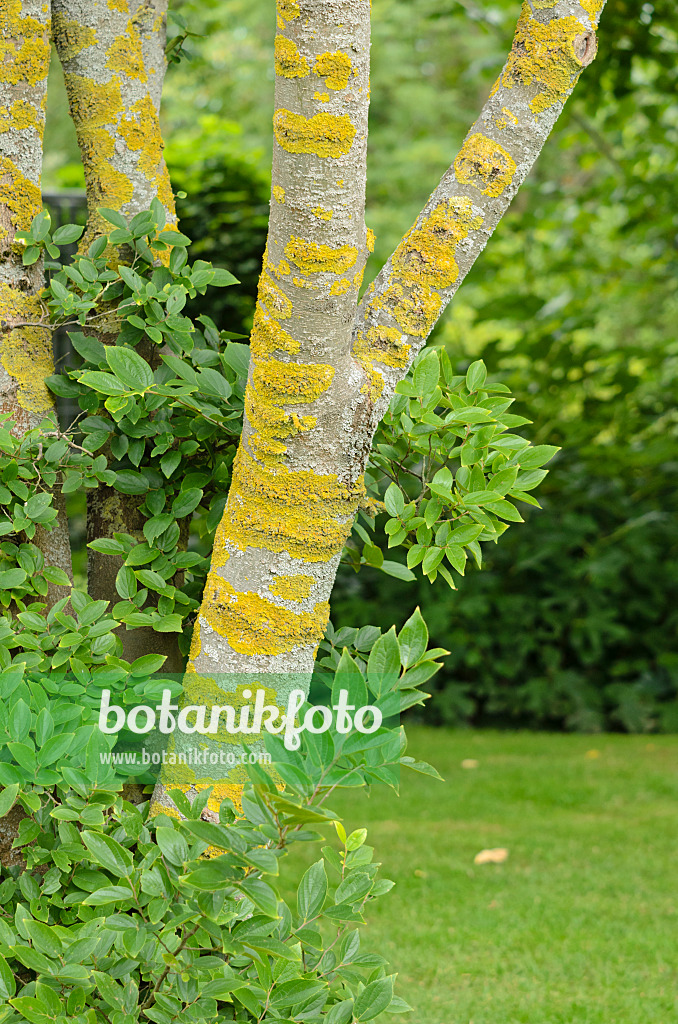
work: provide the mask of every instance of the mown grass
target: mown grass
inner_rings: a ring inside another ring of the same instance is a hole
[[[454,1024],[673,1024],[678,1018],[678,737],[580,736],[521,733],[462,732],[412,728],[409,753],[435,764],[447,780],[444,784],[407,771],[399,799],[382,787],[368,800],[359,795],[346,795],[332,805],[345,814],[348,828],[367,826],[385,876],[396,880],[396,888],[371,908],[362,946],[386,955],[399,975],[398,991],[414,1008],[413,1015],[379,1017],[379,1023]],[[510,854],[505,864],[474,866],[474,854],[489,847],[506,847]],[[462,759],[477,759],[477,768],[462,769]]]

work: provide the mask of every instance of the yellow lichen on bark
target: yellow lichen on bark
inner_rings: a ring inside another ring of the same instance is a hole
[[[349,153],[357,130],[348,115],[333,115],[322,113],[316,114],[308,119],[301,115],[285,109],[279,109],[274,113],[273,124],[275,137],[279,145],[288,152],[296,154],[313,154],[323,158],[338,157]]]
[[[274,50],[274,65],[276,74],[288,78],[302,78],[308,76],[310,72],[310,66],[307,59],[300,52],[294,41],[278,34],[275,39]]]
[[[326,87],[335,90],[341,90],[347,87],[353,68],[351,59],[341,51],[327,52],[318,56],[315,62],[313,70],[320,77],[325,78]]]
[[[300,17],[301,12],[298,0],[277,0],[277,13],[279,19],[282,23],[283,28],[286,21],[290,21]]]
[[[255,313],[250,345],[252,357],[256,360],[264,359],[277,351],[286,352],[290,354],[297,354],[300,348],[300,343],[284,330],[276,320],[267,316],[262,306],[258,304]]]
[[[207,580],[200,614],[214,632],[226,639],[233,650],[244,655],[279,655],[299,647],[310,646],[316,647],[323,636],[329,612],[329,603],[320,601],[311,612],[297,612],[280,606],[252,591],[239,592],[227,581],[215,573],[209,573]]]
[[[44,381],[54,370],[50,331],[39,327],[19,327],[22,321],[35,322],[41,320],[44,316],[39,297],[26,295],[4,283],[0,283],[0,321],[15,329],[5,329],[0,336],[0,362],[5,370],[17,383],[17,403],[26,412],[38,415],[47,414],[53,410],[53,400],[45,385]]]
[[[599,16],[605,4],[606,0],[579,0],[580,4],[590,16],[594,29],[598,24]]]
[[[328,389],[335,375],[334,366],[323,364],[308,364],[284,362],[270,358],[256,363],[252,373],[252,382],[258,393],[267,405],[301,404],[313,402]]]
[[[10,216],[14,231],[19,230],[23,231],[28,229],[34,217],[40,212],[42,200],[40,188],[21,173],[18,167],[7,157],[2,156],[0,160],[0,205],[7,207],[10,212]],[[8,234],[0,229],[0,238]]]
[[[353,352],[365,371],[369,379],[368,391],[373,401],[382,394],[384,385],[383,376],[373,364],[378,363],[391,367],[403,369],[408,366],[411,346],[403,341],[401,332],[394,328],[378,326],[357,334],[354,344]]]
[[[277,286],[269,274],[263,268],[260,278],[258,288],[258,293],[259,301],[264,303],[270,312],[274,314],[280,320],[288,319],[291,316],[293,307],[291,301]]]
[[[319,244],[300,238],[292,236],[284,251],[287,258],[293,263],[305,274],[318,273],[322,272],[326,273],[343,274],[355,265],[358,255],[358,250],[354,247],[347,245],[334,248],[324,244]]]
[[[364,492],[362,477],[350,488],[340,482],[335,474],[317,474],[311,471],[292,471],[281,465],[271,466],[261,465],[241,447],[235,461],[226,517],[225,535],[234,547],[244,550],[251,546],[277,553],[286,552],[293,557],[309,562],[326,562],[341,550],[350,533],[353,519]]]
[[[332,219],[333,213],[333,209],[327,209],[321,206],[313,207],[311,211],[313,215],[319,219],[328,221]]]
[[[310,596],[311,590],[316,581],[313,576],[305,574],[293,574],[285,576],[278,576],[269,586],[269,590],[274,596],[278,596],[285,600],[301,602]]]
[[[132,105],[120,124],[119,130],[131,151],[139,153],[138,167],[149,181],[156,181],[157,177],[168,175],[163,162],[164,141],[162,137],[157,110],[150,96],[146,95]]]
[[[283,204],[285,203],[285,197],[286,195],[285,190],[282,186],[278,185],[274,185],[272,189],[272,193],[274,198],[278,203]]]
[[[529,85],[534,83],[540,89],[530,103],[530,107],[535,114],[542,113],[556,103],[565,102],[583,65],[575,53],[574,45],[575,39],[586,31],[586,27],[576,18],[572,16],[551,19],[548,23],[542,23],[532,18],[530,5],[525,1],[518,23],[512,49],[502,76],[502,85],[511,89],[516,81]]]
[[[83,25],[77,21],[68,19],[60,12],[56,12],[52,20],[54,36],[59,42],[60,59],[65,62],[71,59],[88,47],[96,44],[97,40],[96,32],[90,27]]]
[[[351,279],[343,278],[332,282],[329,291],[331,296],[339,296],[345,294],[351,287]]]
[[[117,37],[106,52],[106,67],[115,73],[121,74],[145,83],[148,77],[145,69],[141,41],[138,31],[130,19],[124,34]]]
[[[413,228],[404,237],[392,258],[393,280],[400,283],[426,286],[437,289],[443,289],[453,285],[459,275],[459,268],[455,258],[456,245],[465,239],[471,230],[479,228],[484,221],[481,215],[474,213],[471,201],[465,197],[451,197],[436,206],[420,225]]]
[[[44,116],[41,110],[32,104],[23,100],[17,100],[8,108],[0,108],[0,133],[13,129],[20,131],[36,129],[41,135],[44,127]]]
[[[388,285],[382,294],[371,300],[371,305],[376,311],[386,307],[391,316],[406,334],[425,338],[435,323],[443,306],[441,291],[453,285],[459,276],[459,268],[455,255],[457,245],[468,237],[469,232],[482,226],[484,217],[474,212],[472,203],[467,197],[453,196],[436,205],[420,224],[413,227],[405,236],[393,255]]]
[[[44,22],[24,14],[21,0],[2,0],[0,11],[0,83],[17,85],[26,82],[33,87],[48,76],[50,58],[49,23],[48,17]]]
[[[480,190],[482,194],[494,197],[500,196],[510,184],[516,169],[516,163],[507,151],[495,141],[480,133],[476,133],[466,139],[454,162],[454,167],[457,179],[460,183],[472,185]]]
[[[503,130],[510,125],[516,125],[518,122],[518,118],[508,107],[501,107],[501,114],[495,118],[495,124],[499,130]]]

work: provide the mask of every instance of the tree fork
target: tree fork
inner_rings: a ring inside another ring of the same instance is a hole
[[[24,246],[16,242],[16,232],[27,230],[42,208],[41,177],[46,90],[50,59],[50,7],[41,0],[9,0],[0,11],[0,91],[1,95],[0,166],[0,412],[11,415],[17,435],[36,428],[48,417],[56,422],[55,403],[44,382],[54,371],[51,329],[31,325],[46,319],[40,294],[44,284],[43,259],[24,267],[22,260]],[[50,530],[39,528],[34,541],[42,552],[47,564],[62,568],[72,580],[71,554],[65,506],[59,483],[54,496],[58,516]],[[50,584],[46,600],[49,607],[71,592],[69,587]]]
[[[290,672],[296,686],[309,680],[317,647],[325,630],[338,560],[363,494],[362,477],[375,430],[393,394],[459,284],[477,258],[538,155],[581,72],[596,54],[595,26],[606,0],[532,0],[523,4],[511,52],[488,101],[441,183],[358,307],[357,294],[370,240],[363,228],[368,89],[369,6],[364,0],[280,2],[275,53],[276,81],[271,219],[252,338],[244,427],[225,511],[216,536],[212,564],[194,633],[184,690],[187,703],[226,703],[240,697],[241,684],[219,680],[220,674],[268,673],[279,703],[284,703]],[[175,812],[166,791],[174,785],[194,795],[211,780],[164,775],[155,792],[154,809]],[[209,806],[216,811],[223,795],[237,796],[237,775],[231,772],[230,783],[216,786]]]

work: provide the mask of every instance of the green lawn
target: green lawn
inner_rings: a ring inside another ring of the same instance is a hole
[[[407,772],[399,799],[384,788],[368,800],[356,794],[333,802],[351,828],[366,825],[386,877],[395,879],[397,887],[373,907],[362,945],[386,955],[399,973],[399,992],[415,1007],[414,1015],[378,1018],[391,1024],[600,1024],[673,1024],[678,1018],[678,737],[582,736],[411,729],[409,753],[434,763],[445,777],[445,784]],[[487,847],[505,847],[511,852],[505,864],[474,866],[474,854]],[[480,762],[476,769],[462,769],[463,758]]]

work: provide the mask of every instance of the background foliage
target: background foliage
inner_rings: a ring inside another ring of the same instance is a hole
[[[452,651],[426,714],[435,722],[512,723],[581,729],[674,730],[678,727],[676,448],[676,250],[678,230],[672,180],[678,150],[678,108],[675,103],[678,41],[672,4],[609,0],[601,23],[599,59],[587,70],[529,180],[431,341],[445,347],[458,373],[480,357],[517,395],[516,411],[534,422],[522,431],[536,443],[562,446],[538,495],[544,511],[530,510],[528,527],[512,527],[487,554],[482,574],[469,570],[455,593],[440,581],[393,585],[375,569],[342,570],[334,599],[334,622],[402,623],[406,609],[420,602],[436,643]],[[202,257],[230,268],[246,287],[215,291],[201,303],[222,330],[247,331],[265,228],[273,83],[270,55],[275,26],[270,0],[185,0],[174,5],[203,38],[189,41],[194,58],[169,70],[164,111],[170,168],[177,188],[189,193],[181,210],[187,235],[211,244]],[[505,57],[518,9],[516,0],[444,4],[437,0],[374,0],[373,60],[367,220],[378,238],[367,280],[390,252],[455,152]],[[72,142],[55,121],[48,134],[47,168],[52,182],[74,186]]]

